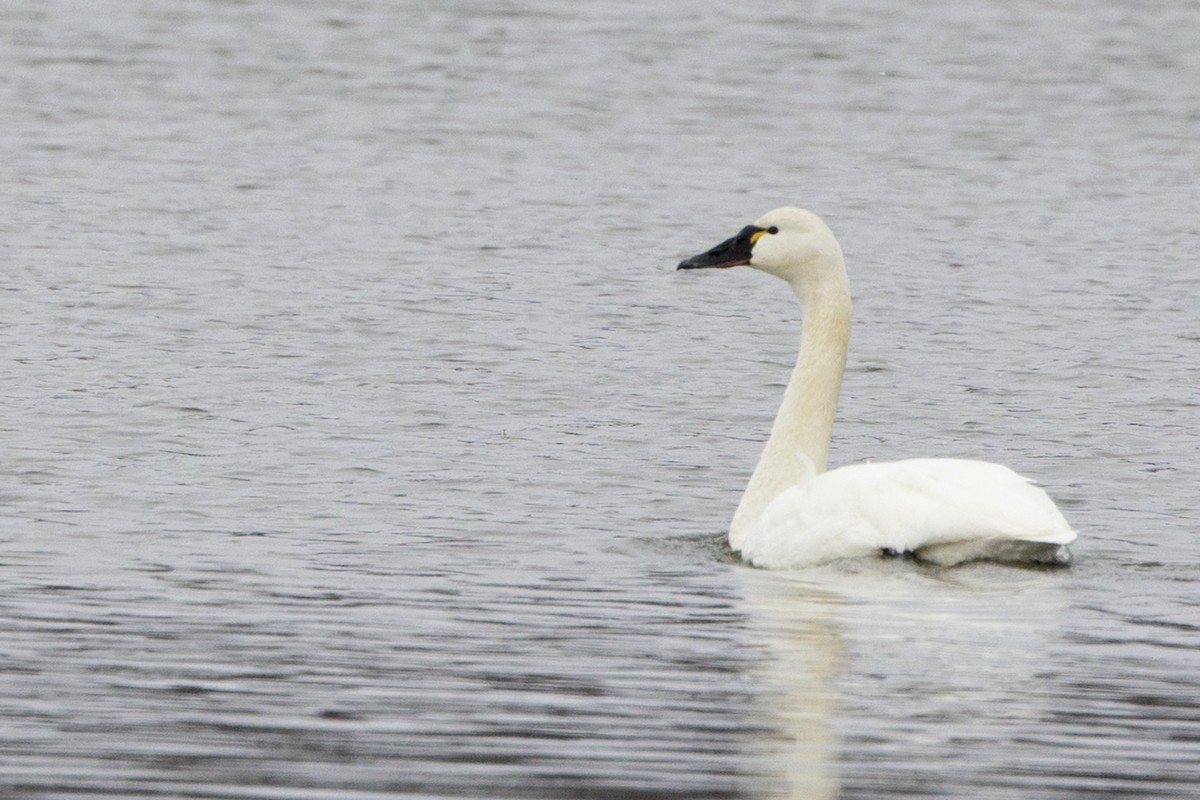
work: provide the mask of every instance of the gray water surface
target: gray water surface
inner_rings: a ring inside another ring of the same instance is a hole
[[[0,246],[4,291],[0,298],[0,796],[16,798],[1040,798],[1185,798],[1200,795],[1200,574],[1196,564],[1200,270],[1200,5],[1108,2],[820,3],[303,2],[15,2],[0,8]],[[1046,572],[982,565],[939,571],[904,561],[866,561],[777,574],[738,565],[722,536],[771,420],[797,344],[798,310],[783,284],[749,270],[677,275],[672,266],[783,202],[821,212],[844,243],[857,317],[831,463],[939,454],[1001,461],[1041,481],[1080,532],[1072,569]]]

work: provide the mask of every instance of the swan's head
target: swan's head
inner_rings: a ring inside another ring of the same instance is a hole
[[[831,231],[815,213],[793,206],[785,206],[769,212],[731,238],[700,254],[682,261],[677,269],[723,268],[741,265],[748,265],[777,276],[798,287],[821,277],[823,273],[845,275],[841,250]]]

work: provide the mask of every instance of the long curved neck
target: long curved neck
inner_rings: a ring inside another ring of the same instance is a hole
[[[746,534],[753,528],[770,502],[782,491],[824,470],[845,364],[850,329],[851,307],[850,293],[843,269],[819,285],[793,287],[804,308],[800,352],[769,437],[732,521],[729,538],[731,546],[737,550]]]

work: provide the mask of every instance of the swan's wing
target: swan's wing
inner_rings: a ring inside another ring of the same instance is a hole
[[[836,558],[869,556],[883,549],[918,552],[940,562],[950,563],[1002,553],[1014,543],[1038,543],[1042,552],[1073,541],[1075,534],[1049,497],[1032,482],[1003,466],[983,462],[951,459],[915,459],[903,461],[854,465],[827,472],[781,493],[769,506],[741,550],[744,558],[762,567],[784,567],[818,563]]]

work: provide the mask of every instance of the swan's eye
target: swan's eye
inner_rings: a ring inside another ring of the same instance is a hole
[[[772,226],[767,229],[766,233],[774,235],[778,233],[779,231],[778,227]]]

